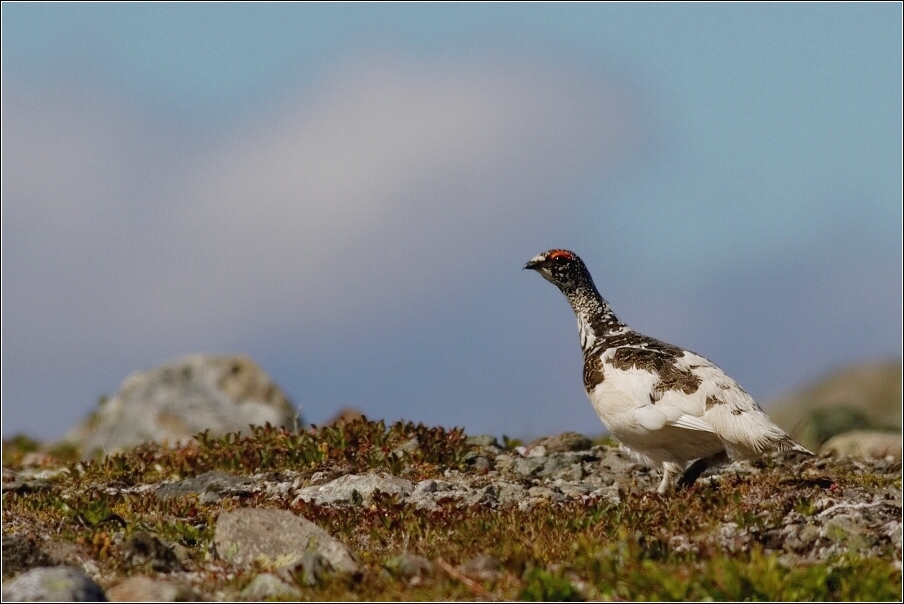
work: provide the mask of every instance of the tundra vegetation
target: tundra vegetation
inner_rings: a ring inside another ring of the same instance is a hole
[[[467,438],[464,432],[401,422],[390,425],[364,420],[298,432],[268,426],[215,439],[205,432],[184,447],[147,444],[121,454],[83,462],[70,447],[35,456],[35,445],[22,437],[3,443],[3,503],[4,579],[32,566],[57,563],[56,557],[89,569],[90,576],[106,591],[136,574],[185,584],[199,597],[216,600],[255,599],[245,590],[259,574],[271,573],[290,589],[272,598],[311,600],[785,600],[901,600],[901,463],[890,459],[863,463],[847,459],[766,457],[762,461],[731,466],[689,488],[662,497],[653,490],[657,477],[633,464],[608,476],[602,461],[617,445],[600,440],[588,450],[523,457],[514,439]],[[262,562],[239,568],[222,558],[212,545],[220,512],[246,507],[288,510],[310,520],[347,546],[359,560],[360,572],[349,574]],[[429,505],[418,505],[410,495],[379,492],[327,505],[295,496],[299,490],[352,474],[398,477],[417,485],[431,480],[460,485],[457,496],[434,496]],[[172,485],[213,472],[227,473],[247,480],[246,487],[218,492],[157,493],[161,485]],[[163,553],[134,556],[138,537],[162,544]],[[519,488],[512,497],[493,496],[502,482]],[[12,542],[29,544],[30,555],[12,550]],[[522,459],[539,459],[539,466],[517,466]],[[569,489],[565,486],[590,483],[602,488]],[[556,454],[567,462],[549,465]]]

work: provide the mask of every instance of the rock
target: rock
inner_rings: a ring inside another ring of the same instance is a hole
[[[41,540],[21,535],[12,535],[3,537],[2,550],[2,570],[4,579],[24,571],[37,567],[64,566],[81,567],[91,559],[91,554],[83,547],[68,541],[53,539]]]
[[[158,579],[146,576],[134,576],[127,579],[108,590],[109,601],[122,602],[190,602],[200,600],[199,595],[188,585],[180,582]]]
[[[572,432],[566,432],[552,436],[538,438],[527,445],[528,452],[537,447],[544,447],[547,454],[575,451],[586,451],[591,449],[593,442],[587,437],[578,433]]]
[[[436,510],[440,508],[436,502],[441,499],[448,498],[455,498],[460,497],[460,493],[454,484],[446,481],[440,481],[431,479],[427,479],[418,483],[408,498],[409,503],[419,508],[424,509]]]
[[[92,415],[67,435],[65,440],[81,448],[84,458],[89,459],[98,451],[108,454],[121,451],[145,441],[187,443],[196,434],[209,430],[214,437],[231,432],[247,432],[250,425],[272,425],[294,429],[297,423],[297,411],[268,375],[248,357],[195,354],[150,370],[133,374],[124,381],[118,393],[102,403]]]
[[[514,472],[523,476],[529,476],[539,474],[544,468],[546,464],[546,457],[533,456],[531,457],[524,457],[516,458],[513,465]]]
[[[242,597],[251,601],[260,601],[277,599],[285,601],[297,601],[301,599],[302,594],[301,590],[294,586],[287,583],[275,575],[270,573],[262,573],[254,578],[241,593]]]
[[[465,459],[470,467],[479,472],[487,472],[493,468],[493,464],[491,460],[487,457],[483,456],[477,456]]]
[[[248,566],[256,561],[272,567],[293,567],[303,562],[305,554],[316,554],[322,557],[335,572],[358,574],[359,567],[352,554],[346,546],[310,521],[285,510],[241,508],[236,510],[222,512],[217,520],[214,538],[214,546],[219,557],[237,566]]]
[[[144,531],[138,531],[128,538],[123,545],[124,559],[130,564],[134,566],[148,565],[154,570],[160,572],[172,572],[182,570],[182,564],[172,548],[153,535]]]
[[[901,431],[902,370],[900,361],[847,366],[767,405],[765,410],[779,426],[791,435],[802,445],[813,451],[819,450],[821,445],[837,434],[857,429]]]
[[[326,578],[332,570],[331,564],[321,553],[314,551],[304,552],[299,561],[290,567],[286,567],[290,574],[295,576],[296,581],[302,585],[313,586],[321,584]]]
[[[735,553],[746,551],[750,548],[752,540],[748,532],[743,530],[734,522],[721,522],[709,538],[709,541],[724,551]]]
[[[5,579],[20,572],[37,567],[53,565],[53,561],[38,545],[35,540],[22,536],[3,537],[2,544],[2,574]]]
[[[617,485],[613,484],[612,485],[596,489],[589,493],[589,497],[598,497],[606,501],[612,505],[617,505],[621,503],[621,494]]]
[[[192,494],[201,495],[204,503],[212,503],[218,501],[226,496],[251,494],[256,486],[255,481],[250,478],[219,471],[213,471],[174,483],[163,484],[154,492],[158,498],[165,499]]]
[[[466,437],[466,442],[468,445],[480,447],[494,447],[499,448],[497,440],[493,435],[475,435]]]
[[[890,456],[897,459],[902,459],[902,438],[900,433],[874,431],[868,430],[854,430],[837,435],[829,439],[820,449],[820,455],[845,456],[880,459]]]
[[[484,488],[481,501],[491,504],[504,506],[511,505],[516,505],[526,497],[524,488],[520,485],[502,481],[491,484]]]
[[[548,487],[542,486],[535,486],[528,489],[528,493],[530,497],[534,498],[545,499],[554,499],[556,494],[553,490]]]
[[[548,454],[547,450],[545,446],[540,444],[526,450],[525,455],[527,457],[546,457]]]
[[[400,577],[408,579],[415,577],[424,577],[433,574],[433,564],[425,557],[407,552],[390,558],[384,563],[384,567],[394,576]]]
[[[4,584],[2,588],[2,601],[83,602],[101,602],[108,601],[103,589],[91,579],[80,569],[70,566],[33,568],[14,579]]]
[[[495,456],[494,463],[495,467],[500,470],[505,470],[511,467],[514,463],[516,459],[520,458],[520,455],[515,453],[501,453]]]
[[[599,464],[600,469],[604,470],[609,475],[618,475],[629,476],[641,466],[630,453],[620,448],[607,448],[600,459]]]
[[[417,437],[413,437],[392,451],[392,454],[398,456],[396,457],[401,457],[405,454],[414,454],[420,447],[420,443]]]
[[[326,505],[339,502],[358,503],[370,501],[375,491],[403,496],[410,494],[414,490],[413,482],[382,473],[360,475],[352,474],[341,477],[322,485],[306,487],[298,490],[296,500],[313,501],[319,505]]]
[[[443,483],[432,479],[427,479],[418,483],[412,493],[412,498],[435,492],[444,488]]]

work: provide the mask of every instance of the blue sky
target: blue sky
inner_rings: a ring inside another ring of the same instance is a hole
[[[581,253],[619,317],[639,330],[713,358],[762,403],[846,363],[902,357],[901,12],[900,4],[300,4],[3,4],[3,433],[58,438],[131,373],[195,351],[250,353],[315,423],[325,421],[344,405],[360,408],[369,416],[465,427],[468,431],[528,436],[565,430],[602,431],[582,390],[576,326],[564,299],[551,285],[519,269],[532,255],[554,246]]]

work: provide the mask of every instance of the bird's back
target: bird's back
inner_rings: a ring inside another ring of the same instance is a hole
[[[714,363],[697,354],[643,335],[626,328],[622,333],[600,339],[598,347],[585,353],[585,384],[589,396],[604,423],[633,448],[670,449],[675,462],[688,461],[714,454],[723,448],[732,460],[753,458],[766,451],[800,447],[770,420],[750,395]]]

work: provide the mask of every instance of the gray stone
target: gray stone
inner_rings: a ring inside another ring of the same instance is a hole
[[[531,451],[537,447],[543,446],[547,454],[558,453],[572,451],[586,451],[591,449],[593,442],[587,437],[578,433],[572,432],[565,432],[554,436],[542,437],[533,441],[527,445],[527,449]]]
[[[553,490],[547,487],[543,486],[535,486],[528,489],[528,493],[530,497],[544,499],[553,499],[556,495]]]
[[[621,503],[621,495],[618,486],[613,484],[613,485],[603,487],[595,490],[588,494],[591,497],[598,497],[604,500],[611,505],[617,505]]]
[[[294,429],[297,423],[297,411],[268,375],[248,357],[195,354],[150,370],[133,374],[124,381],[118,393],[102,403],[92,415],[67,435],[65,440],[80,447],[85,458],[91,458],[96,451],[111,454],[147,441],[166,442],[172,444],[189,442],[196,434],[209,430],[214,437],[231,432],[248,432],[249,426],[269,424]]]
[[[623,449],[619,448],[607,448],[600,459],[599,464],[599,468],[611,474],[616,474],[629,475],[642,467],[632,455]]]
[[[331,564],[324,555],[316,551],[308,551],[304,553],[299,561],[288,568],[300,584],[308,586],[314,586],[322,583],[333,569]]]
[[[717,527],[709,540],[723,550],[732,553],[736,553],[748,550],[751,544],[751,538],[748,532],[743,530],[734,522],[722,522]]]
[[[370,501],[375,491],[403,496],[410,494],[414,488],[413,482],[382,473],[380,474],[346,475],[322,485],[308,487],[296,490],[296,500],[313,501],[319,505],[326,505],[339,502],[353,503]]]
[[[412,493],[412,498],[417,497],[421,497],[427,494],[434,493],[441,489],[441,483],[432,479],[428,479],[420,482],[416,485]]]
[[[475,435],[467,437],[466,442],[468,445],[482,447],[499,447],[497,440],[493,435]]]
[[[820,455],[847,456],[881,459],[890,456],[896,459],[902,459],[902,437],[900,433],[869,430],[855,430],[836,435],[829,439],[820,449]]]
[[[392,453],[398,457],[402,457],[405,453],[412,454],[420,448],[420,443],[417,437],[413,437],[392,451]]]
[[[832,437],[855,429],[882,430],[900,433],[902,416],[902,366],[900,360],[851,365],[843,367],[765,406],[770,416],[780,428],[793,435],[795,440],[812,451],[816,451]]]
[[[489,485],[484,491],[487,497],[491,497],[497,503],[504,506],[517,503],[525,498],[525,489],[521,485],[500,481]]]
[[[129,537],[122,546],[124,559],[130,564],[135,566],[146,565],[159,572],[172,572],[182,570],[182,565],[172,546],[165,543],[155,536],[143,531],[138,531]]]
[[[493,465],[491,461],[488,457],[484,456],[476,456],[467,460],[468,464],[475,470],[481,472],[487,472],[492,469]]]
[[[512,465],[514,472],[523,476],[531,476],[539,473],[545,468],[547,459],[544,457],[521,457],[516,459]]]
[[[383,565],[392,575],[409,579],[413,577],[422,577],[431,575],[433,572],[433,564],[426,558],[422,556],[406,552],[388,559]]]
[[[496,469],[503,471],[508,469],[512,467],[517,459],[520,459],[520,456],[506,453],[501,453],[496,456],[494,462]]]
[[[294,586],[287,583],[275,575],[270,573],[262,573],[254,578],[241,592],[243,598],[253,601],[262,601],[270,599],[293,600],[299,600],[302,594],[301,590]]]
[[[198,594],[188,585],[179,581],[164,580],[146,576],[132,576],[107,591],[111,601],[122,602],[191,602],[200,600]]]
[[[407,502],[422,509],[436,510],[440,508],[436,502],[441,499],[450,498],[460,499],[464,493],[468,490],[466,486],[462,485],[456,485],[450,482],[428,479],[418,483],[408,498]],[[474,499],[475,504],[479,498],[478,494]]]
[[[164,484],[159,487],[155,493],[158,498],[165,499],[193,494],[201,495],[206,494],[214,495],[214,502],[226,496],[250,494],[255,489],[256,483],[253,479],[220,471],[212,471],[174,483]]]
[[[271,567],[294,567],[303,561],[305,554],[313,553],[322,557],[334,571],[352,574],[359,573],[359,567],[351,552],[344,544],[310,521],[286,510],[242,508],[235,510],[222,512],[217,520],[213,544],[219,557],[238,566],[248,566],[257,561]]]
[[[560,453],[551,455],[545,459],[544,467],[536,474],[542,477],[552,476],[560,473],[571,474],[574,472],[573,465],[578,464],[578,480],[580,480],[580,475],[582,471],[580,468],[581,455],[573,453]]]
[[[54,561],[41,549],[35,540],[24,536],[12,536],[2,538],[2,574],[5,579],[17,573],[37,567],[54,565]]]
[[[582,498],[595,490],[594,486],[586,483],[574,482],[568,481],[570,482],[563,482],[558,485],[563,495],[572,498]]]
[[[548,454],[547,450],[545,446],[541,444],[542,445],[537,445],[527,450],[526,457],[546,457]]]
[[[33,568],[14,579],[2,585],[2,601],[77,602],[103,602],[108,601],[103,589],[80,569],[70,566]]]

